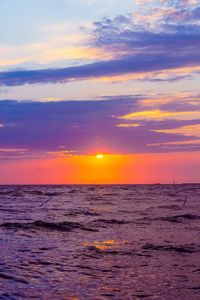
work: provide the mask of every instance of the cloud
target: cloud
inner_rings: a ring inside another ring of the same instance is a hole
[[[134,121],[147,119],[160,120],[166,120],[164,119],[171,120],[173,119],[178,120],[190,120],[195,119],[193,120],[200,119],[200,110],[194,111],[163,111],[159,109],[155,109],[157,110],[145,110],[147,111],[134,112],[121,117],[120,116],[121,119],[130,120],[134,120]]]
[[[58,36],[50,39],[50,38],[42,42],[21,45],[15,46],[11,45],[1,46],[0,49],[1,56],[0,63],[0,67],[5,69],[8,68],[12,68],[28,66],[53,66],[60,64],[64,62],[70,65],[77,63],[77,61],[82,63],[89,62],[102,58],[105,58],[106,56],[101,49],[96,49],[86,44],[86,38],[82,33],[82,36],[77,34],[72,35],[63,34],[63,36]]]
[[[71,67],[59,69],[31,70],[16,71],[0,72],[0,86],[13,86],[38,83],[49,83],[66,82],[74,80],[80,80],[96,78],[111,77],[118,76],[119,81],[119,75],[123,76],[125,74],[135,74],[148,73],[179,68],[186,67],[190,67],[191,69],[200,63],[200,53],[193,53],[193,55],[184,54],[176,55],[172,53],[167,54],[164,56],[156,53],[154,54],[139,54],[134,56],[105,61],[98,62],[81,66]]]
[[[186,6],[179,5],[179,1],[157,1],[165,6],[156,6],[154,1],[146,1],[152,5],[147,5],[126,16],[120,15],[113,19],[106,18],[94,23],[93,37],[92,42],[95,47],[99,47],[113,54],[117,59],[121,58],[125,61],[127,57],[134,59],[140,56],[149,68],[149,70],[143,70],[141,65],[141,71],[146,73],[143,79],[162,81],[174,81],[189,78],[200,70],[200,62],[198,52],[200,45],[200,26],[199,22],[200,12],[200,7],[196,6],[191,6],[191,1],[184,1]],[[195,61],[191,61],[191,57],[196,57]],[[153,69],[154,62],[158,68]],[[147,55],[149,61],[144,61]],[[177,59],[177,65],[172,63]],[[174,73],[170,74],[171,70]],[[160,73],[163,76],[159,77]]]
[[[90,37],[86,46],[86,40],[84,46],[55,48],[51,49],[47,46],[44,46],[43,57],[43,62],[67,57],[79,59],[92,57],[98,61],[80,65],[80,61],[78,66],[74,66],[62,68],[9,71],[0,73],[0,85],[11,86],[39,83],[43,84],[48,83],[64,83],[74,80],[86,80],[95,78],[111,80],[116,78],[118,80],[126,80],[133,79],[137,80],[162,81],[173,81],[191,78],[194,75],[198,75],[200,71],[200,27],[199,23],[200,7],[196,6],[188,6],[184,7],[176,5],[177,1],[163,1],[166,5],[163,7],[150,6],[142,11],[136,11],[126,16],[120,15],[113,19],[105,18],[94,23],[92,29],[90,28]],[[192,2],[186,1],[187,4]]]
[[[180,134],[186,136],[190,136],[190,137],[192,136],[196,138],[196,137],[200,138],[200,124],[194,124],[196,125],[192,125],[184,126],[172,129],[158,130],[154,130],[157,132],[171,133]]]
[[[104,152],[113,154],[132,153],[166,152],[165,143],[177,143],[182,143],[180,149],[182,151],[189,149],[200,150],[200,145],[194,148],[192,142],[188,144],[188,141],[200,139],[195,134],[195,127],[200,125],[200,119],[194,119],[191,111],[191,118],[184,119],[184,111],[181,116],[179,107],[177,111],[178,118],[175,118],[175,111],[172,120],[168,120],[165,114],[167,110],[162,109],[163,113],[162,119],[159,118],[151,119],[148,114],[142,113],[146,109],[143,105],[144,98],[138,97],[124,96],[120,95],[119,97],[113,97],[97,101],[74,101],[42,102],[34,102],[0,101],[0,123],[6,125],[0,129],[0,149],[8,149],[5,151],[1,152],[1,157],[8,158],[21,159],[27,157],[48,157],[52,155],[70,155],[91,154],[97,152]],[[136,121],[119,117],[129,114],[140,114],[141,118]],[[190,128],[190,134],[186,135],[184,130],[180,130],[181,127],[186,128]],[[173,152],[173,144],[171,149],[169,144],[167,150]],[[194,135],[191,134],[194,128]]]
[[[135,1],[140,7],[144,5],[162,7],[164,6],[165,7],[185,8],[190,8],[198,5],[199,4],[199,0],[183,0],[179,1],[175,0],[135,0]]]

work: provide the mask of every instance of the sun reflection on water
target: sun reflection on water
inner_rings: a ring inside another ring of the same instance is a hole
[[[84,246],[89,247],[93,246],[94,247],[98,249],[99,250],[109,250],[113,249],[120,248],[122,245],[128,243],[125,241],[109,240],[105,240],[103,241],[95,241],[92,243],[84,243]]]

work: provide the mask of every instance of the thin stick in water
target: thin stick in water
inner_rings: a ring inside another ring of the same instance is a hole
[[[187,198],[188,198],[188,196],[187,194],[184,200],[183,207],[185,206]]]
[[[49,202],[51,199],[50,197],[49,199],[40,205],[38,206],[41,207],[45,204]]]

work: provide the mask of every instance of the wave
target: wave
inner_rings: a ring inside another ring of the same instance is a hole
[[[170,252],[170,251],[174,252],[183,253],[195,253],[200,252],[200,246],[198,245],[193,244],[185,245],[180,245],[176,246],[172,245],[158,245],[146,243],[142,248],[145,250],[149,250],[166,251]]]
[[[200,286],[194,286],[196,287],[192,287],[189,289],[196,290],[200,290]]]
[[[141,224],[141,222],[159,221],[163,221],[175,223],[183,223],[185,219],[186,220],[192,221],[195,220],[200,220],[200,216],[199,215],[189,214],[184,214],[182,215],[178,215],[162,217],[153,218],[149,217],[145,217],[138,220],[137,219],[137,223]],[[144,224],[146,224],[145,222]]]
[[[47,222],[39,220],[37,221],[32,222],[28,223],[10,222],[9,222],[1,224],[0,225],[1,228],[18,230],[18,229],[23,230],[37,229],[44,230],[48,230],[65,231],[69,231],[73,229],[79,229],[87,231],[92,231],[96,232],[99,230],[89,227],[87,227],[79,223],[73,222],[66,222],[68,221],[60,222]]]
[[[178,223],[180,223],[185,220],[200,220],[200,216],[192,214],[182,214],[184,215],[179,215],[164,217],[160,217],[155,219],[155,220],[166,221]]]
[[[163,209],[176,210],[180,210],[180,206],[176,205],[161,205],[163,206],[159,206],[157,207]]]
[[[88,210],[70,210],[70,211],[65,213],[65,216],[75,216],[79,215],[92,216],[99,216],[100,214],[94,211]]]
[[[93,245],[89,246],[85,249],[85,256],[89,257],[98,258],[98,255],[114,255],[127,256],[152,257],[152,255],[148,253],[141,253],[137,250],[133,249],[120,249],[122,248],[116,249],[108,249],[110,248],[105,249],[101,249],[97,246]],[[95,254],[96,256],[96,257],[94,256]]]
[[[92,223],[96,223],[94,224],[98,223],[97,224],[101,223],[108,224],[118,224],[120,225],[125,224],[129,224],[130,222],[131,221],[127,221],[112,219],[98,219],[91,222]]]
[[[193,243],[185,245],[170,245],[172,244],[165,245],[161,245],[149,243],[145,243],[140,249],[130,249],[114,248],[116,249],[110,248],[102,248],[97,245],[92,245],[88,246],[85,250],[85,254],[86,256],[95,255],[99,256],[97,255],[103,255],[110,254],[108,255],[137,256],[152,257],[152,251],[156,251],[173,252],[183,254],[188,254],[199,253],[200,251],[200,245],[194,244]]]
[[[20,278],[17,278],[13,276],[0,272],[0,278],[3,279],[11,280],[16,282],[21,283],[27,284],[29,283],[25,280]]]
[[[28,190],[24,191],[26,194],[29,194],[43,196],[47,196],[51,197],[55,196],[59,196],[63,194],[63,192],[46,192],[39,190],[26,191]]]
[[[63,192],[48,192],[41,190],[27,190],[16,188],[18,189],[14,188],[16,189],[8,190],[4,190],[0,191],[0,196],[3,195],[10,195],[16,197],[20,197],[25,195],[26,194],[34,195],[39,196],[47,196],[51,197],[55,196],[59,196],[65,193]]]
[[[8,195],[13,193],[13,191],[7,190],[3,191],[5,190],[1,191],[0,190],[0,195]]]

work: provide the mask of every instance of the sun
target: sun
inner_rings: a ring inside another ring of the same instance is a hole
[[[96,158],[99,159],[101,159],[105,156],[101,153],[97,153],[99,154],[96,154]]]

